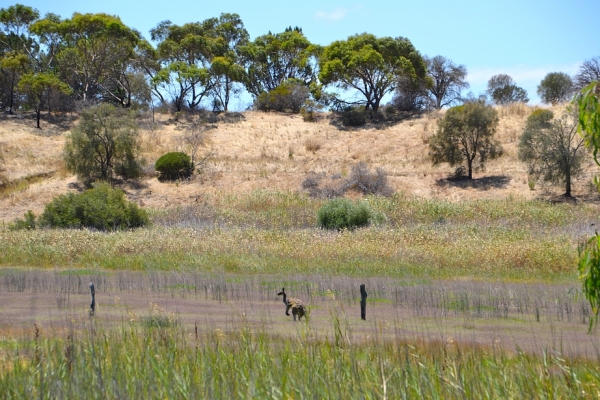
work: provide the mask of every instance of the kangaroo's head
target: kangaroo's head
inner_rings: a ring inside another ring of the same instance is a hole
[[[284,288],[282,288],[280,292],[279,291],[278,295],[283,295],[284,297],[286,296]]]

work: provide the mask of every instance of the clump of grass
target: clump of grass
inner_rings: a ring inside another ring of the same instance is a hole
[[[321,149],[321,143],[317,140],[313,138],[308,138],[310,139],[306,139],[304,143],[306,151],[314,153]]]
[[[168,328],[177,326],[181,323],[174,314],[168,314],[165,309],[161,307],[156,303],[150,302],[149,307],[149,314],[140,318],[140,324],[147,328]]]

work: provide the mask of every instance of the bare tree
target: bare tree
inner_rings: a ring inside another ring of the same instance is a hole
[[[581,66],[577,75],[575,75],[573,80],[574,84],[574,88],[579,91],[590,84],[592,82],[596,81],[600,81],[600,56],[585,61]]]
[[[425,60],[427,67],[428,74],[432,79],[432,84],[427,90],[430,99],[437,109],[447,106],[451,106],[453,103],[461,101],[461,90],[469,88],[469,84],[466,80],[467,70],[464,65],[456,65],[450,60],[440,55],[431,59],[427,58]]]
[[[199,156],[200,149],[206,147],[206,134],[209,130],[216,129],[217,125],[207,124],[203,121],[194,121],[181,137],[181,147],[183,152],[190,155],[192,166],[197,170],[202,169],[202,167],[206,162],[214,153],[212,150],[207,151],[201,156]]]

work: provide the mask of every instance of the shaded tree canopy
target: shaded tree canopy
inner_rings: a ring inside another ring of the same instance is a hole
[[[548,73],[537,88],[537,92],[543,103],[550,103],[554,105],[569,100],[573,94],[573,83],[571,77],[565,73],[559,72],[555,72],[551,73]]]
[[[246,79],[244,83],[247,91],[257,98],[262,92],[269,92],[276,88],[289,79],[294,79],[304,82],[307,86],[316,80],[316,70],[317,66],[316,59],[321,50],[320,46],[312,44],[305,36],[300,28],[288,28],[284,32],[276,34],[268,33],[241,47],[240,51],[246,67]]]
[[[319,64],[321,69],[319,77],[323,85],[331,85],[346,90],[356,90],[363,99],[355,101],[338,100],[346,104],[361,104],[377,113],[382,98],[396,88],[399,77],[404,76],[414,79],[425,78],[426,74],[426,66],[423,58],[408,39],[400,37],[396,38],[386,37],[378,38],[371,34],[365,33],[358,35],[350,36],[347,40],[334,42],[324,49]]]
[[[102,13],[96,14],[86,14],[74,13],[71,19],[60,20],[51,15],[31,25],[31,31],[38,35],[48,48],[53,62],[58,70],[61,80],[69,84],[73,93],[84,102],[101,100],[117,102],[124,106],[128,106],[126,99],[120,98],[112,90],[115,86],[121,87],[134,56],[136,47],[141,40],[140,33],[124,25],[118,17]]]
[[[513,79],[509,75],[503,74],[499,74],[491,77],[488,83],[486,92],[490,97],[493,102],[497,105],[504,105],[516,102],[520,102],[527,103],[529,100],[526,90],[517,86]]]
[[[583,157],[584,139],[577,134],[578,119],[573,115],[566,113],[559,119],[554,119],[554,114],[550,110],[537,109],[528,117],[524,131],[520,139],[518,155],[519,159],[527,163],[529,173],[532,177],[556,184],[565,184],[565,197],[571,197],[572,181],[581,171],[581,164]]]
[[[470,102],[462,105],[450,108],[438,123],[438,131],[431,139],[429,144],[430,156],[434,165],[447,161],[452,166],[466,164],[468,178],[472,180],[472,172],[475,167],[482,167],[484,162],[488,159],[493,159],[502,155],[502,148],[494,136],[498,123],[498,113],[494,108],[478,102]]]

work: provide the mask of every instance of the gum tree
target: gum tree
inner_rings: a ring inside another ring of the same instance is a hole
[[[482,166],[487,159],[493,159],[502,155],[502,148],[494,136],[498,123],[498,115],[495,109],[479,102],[470,102],[449,109],[438,124],[438,132],[431,138],[429,146],[431,159],[434,165],[444,162],[448,162],[450,166],[466,164],[468,178],[472,180],[472,173],[475,166]]]
[[[357,101],[350,101],[338,99],[342,104],[357,104],[364,105],[365,109],[377,112],[383,97],[387,94],[394,91],[397,85],[399,77],[405,76],[415,80],[426,78],[426,67],[424,59],[408,39],[401,37],[394,38],[388,37],[378,38],[372,34],[364,33],[359,35],[350,36],[347,40],[335,41],[324,49],[319,62],[320,70],[319,78],[323,85],[331,85],[340,89],[357,91],[362,99]]]
[[[518,155],[519,159],[527,163],[530,176],[554,183],[565,185],[565,197],[571,197],[572,181],[581,171],[581,164],[583,159],[584,139],[577,132],[578,120],[567,112],[560,118],[555,119],[553,113],[548,110],[538,109],[528,117],[525,128],[520,140]]]
[[[570,76],[565,73],[559,72],[555,72],[551,73],[548,73],[537,88],[537,92],[543,102],[549,104],[555,105],[562,102],[569,100],[573,93],[573,82]]]

